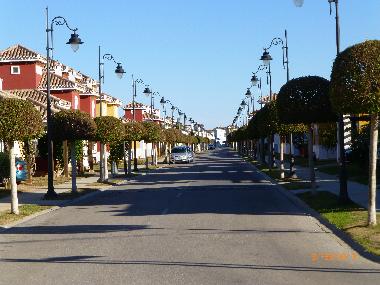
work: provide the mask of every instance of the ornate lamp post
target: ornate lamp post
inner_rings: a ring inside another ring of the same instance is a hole
[[[125,73],[121,63],[117,62],[111,54],[107,53],[101,56],[101,48],[99,45],[98,52],[98,67],[99,85],[99,89],[100,109],[99,116],[102,117],[103,113],[103,107],[102,82],[104,85],[104,67],[104,60],[113,61],[116,65],[115,73],[120,80]],[[100,158],[99,162],[100,166],[100,177],[99,181],[102,182],[107,181],[108,179],[107,158],[105,154],[105,146],[102,142],[100,145]]]
[[[171,107],[172,114],[171,119],[171,126],[173,129],[174,123],[174,112],[176,108],[173,104]]]
[[[53,47],[50,46],[50,42],[53,38],[53,25],[65,25],[69,30],[73,32],[70,38],[66,44],[70,44],[74,52],[78,50],[80,45],[84,44],[77,33],[77,28],[72,29],[67,23],[66,19],[60,16],[55,17],[49,22],[48,8],[46,8],[46,49],[47,53],[46,72],[47,81],[46,85],[47,93],[47,133],[48,155],[48,189],[45,198],[53,198],[57,196],[57,194],[54,189],[54,184],[53,180],[54,176],[53,155],[52,127],[51,122],[51,94],[50,87],[51,83],[50,72],[50,52],[53,52]]]
[[[133,117],[133,121],[136,121],[135,108],[135,99],[137,95],[137,84],[144,84],[144,83],[142,79],[134,79],[133,74],[132,75],[132,97],[132,107]],[[137,152],[137,142],[135,141],[133,142],[134,146],[134,171],[136,172],[138,171]]]
[[[348,201],[349,199],[347,185],[346,157],[344,141],[344,122],[343,115],[339,113],[338,126],[338,137],[340,164],[340,190],[339,199],[342,201]],[[332,3],[336,4],[335,5],[335,15],[336,37],[336,50],[337,56],[340,52],[340,32],[339,9],[339,0],[327,0],[330,6],[330,16],[332,13]],[[298,7],[302,7],[304,0],[293,0],[295,5]]]
[[[286,68],[287,82],[290,80],[289,76],[289,66],[288,47],[288,43],[287,30],[285,30],[285,36],[283,41],[283,39],[279,37],[273,38],[268,48],[264,48],[264,53],[262,57],[263,59],[264,57],[264,63],[265,65],[265,60],[268,61],[272,60],[272,58],[270,54],[269,55],[269,51],[272,46],[276,46],[281,45],[282,50],[283,54],[282,60],[284,69]],[[292,134],[290,134],[290,155],[291,159],[290,164],[290,175],[293,179],[297,177],[295,171],[294,164],[294,160],[292,146],[293,145]],[[281,178],[284,178],[284,173],[282,170],[281,174]],[[281,161],[281,169],[284,169],[283,165],[283,161]]]

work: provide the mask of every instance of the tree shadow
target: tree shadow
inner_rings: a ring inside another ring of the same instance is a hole
[[[149,260],[108,260],[101,256],[68,256],[64,257],[53,257],[36,259],[20,258],[12,258],[0,259],[1,262],[18,263],[46,263],[69,264],[83,264],[106,265],[123,265],[134,266],[132,265],[140,266],[138,265],[161,267],[177,267],[200,268],[240,269],[253,270],[279,271],[302,272],[314,272],[335,273],[376,274],[380,274],[380,270],[376,269],[358,268],[350,268],[326,267],[275,265],[248,264],[232,263],[197,262],[183,261],[171,261]]]

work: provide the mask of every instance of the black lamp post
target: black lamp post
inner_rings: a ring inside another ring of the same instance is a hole
[[[339,199],[344,202],[349,200],[347,184],[346,156],[344,141],[344,124],[343,115],[339,113],[338,126],[338,136],[340,164],[340,188]],[[336,50],[337,56],[340,52],[340,32],[339,9],[339,0],[327,0],[330,6],[330,16],[332,13],[332,3],[336,4],[335,5],[335,15],[336,37]],[[297,7],[301,7],[304,1],[302,0],[293,0]]]
[[[176,108],[173,104],[171,107],[172,114],[171,119],[171,123],[172,127],[171,125],[172,129],[174,125],[174,112]]]
[[[47,98],[47,133],[48,155],[48,189],[45,195],[46,199],[57,197],[57,194],[54,189],[54,185],[53,178],[54,180],[53,151],[52,131],[51,118],[51,94],[50,87],[51,83],[50,74],[50,52],[53,52],[53,47],[50,46],[50,41],[53,37],[53,25],[65,25],[69,30],[73,32],[70,38],[66,44],[70,44],[74,52],[78,50],[80,45],[83,43],[79,36],[76,32],[77,28],[73,29],[69,26],[65,18],[58,16],[54,18],[49,22],[48,8],[46,8],[46,49],[47,53],[46,72],[47,82],[46,80]]]
[[[151,120],[153,120],[153,115],[154,101],[154,97],[158,95],[159,97],[159,92],[152,92],[149,87],[150,86],[146,86],[143,92],[143,94],[147,96],[148,97],[150,96],[151,97],[150,112]]]
[[[134,79],[133,74],[132,77],[132,86],[133,90],[132,96],[133,98],[132,103],[133,121],[136,121],[135,108],[135,98],[137,95],[137,84],[144,84],[143,80],[139,79]],[[137,172],[138,170],[137,151],[137,142],[135,141],[133,142],[134,146],[134,171]]]
[[[272,46],[276,46],[281,45],[282,51],[283,57],[282,55],[282,60],[284,69],[286,68],[287,81],[288,83],[290,79],[289,71],[289,67],[288,46],[288,42],[287,31],[286,29],[284,34],[285,36],[284,41],[283,39],[279,37],[273,38],[268,48],[265,48],[264,51],[262,58],[264,58],[264,63],[265,65],[265,60],[269,61],[273,59],[269,53],[269,51]],[[296,175],[294,167],[294,160],[292,148],[293,141],[292,134],[290,134],[290,155],[291,159],[290,164],[290,175],[292,178],[296,178]],[[285,172],[281,172],[281,173],[282,179],[284,175],[283,173]],[[283,165],[283,161],[281,161],[282,166]]]
[[[103,102],[102,87],[102,83],[104,83],[104,67],[104,60],[113,61],[116,65],[115,73],[120,80],[125,73],[121,63],[115,61],[114,57],[111,54],[107,53],[101,56],[101,48],[99,45],[98,52],[98,69],[99,83],[99,87],[98,92],[100,101],[99,110],[100,110],[99,115],[101,118],[103,114]],[[100,158],[99,162],[100,166],[100,177],[99,182],[103,182],[108,180],[107,159],[105,153],[105,145],[102,143],[100,143]]]
[[[185,113],[183,115],[183,122],[184,122],[183,126],[183,130],[186,130],[186,121],[187,117]]]

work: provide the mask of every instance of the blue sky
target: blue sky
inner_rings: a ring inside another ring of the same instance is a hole
[[[329,78],[332,64],[336,52],[334,16],[329,15],[328,0],[306,0],[303,8],[296,8],[291,0],[190,0],[141,0],[137,1],[125,0],[75,0],[56,1],[52,0],[26,0],[10,1],[0,0],[2,13],[0,20],[0,49],[19,43],[45,54],[45,7],[49,6],[50,18],[63,15],[71,25],[79,28],[78,32],[84,43],[75,55],[65,43],[69,37],[69,31],[62,27],[55,27],[55,58],[97,79],[97,59],[98,45],[102,45],[103,53],[111,53],[123,66],[127,73],[125,78],[119,80],[113,75],[114,65],[110,62],[106,62],[104,90],[127,103],[132,98],[131,74],[149,84],[153,90],[171,101],[188,115],[209,128],[227,125],[231,122],[249,84],[251,74],[259,65],[263,47],[268,45],[274,37],[283,36],[284,29],[288,29],[289,39],[290,73],[292,78],[307,75],[318,75]],[[380,0],[341,0],[340,4],[342,49],[367,39],[380,39]],[[274,47],[271,51],[272,57],[273,87],[274,93],[285,83],[286,75],[281,62],[282,56],[280,47]],[[142,85],[138,91],[138,100],[146,103],[150,101],[142,96]],[[264,83],[264,92],[268,93],[268,88]]]

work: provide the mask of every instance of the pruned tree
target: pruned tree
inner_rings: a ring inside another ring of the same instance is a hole
[[[66,140],[70,142],[71,159],[72,175],[72,192],[77,192],[76,178],[77,174],[77,147],[76,141],[86,140],[90,140],[95,137],[96,131],[96,125],[94,121],[89,114],[82,112],[78,110],[64,110],[54,114],[52,118],[53,132],[53,136],[55,140],[65,141]],[[82,149],[82,144],[80,144],[78,149]]]
[[[40,137],[43,133],[43,122],[40,114],[34,106],[30,102],[18,99],[0,99],[0,140],[7,142],[9,149],[11,193],[11,212],[15,214],[19,214],[18,203],[16,178],[14,142],[34,139]]]
[[[132,160],[131,155],[132,143],[135,141],[141,141],[144,133],[144,127],[141,122],[131,121],[124,124],[125,135],[124,139],[126,142],[127,147],[128,151],[128,173],[130,176],[132,172],[132,168],[131,161]]]
[[[156,148],[156,143],[160,141],[162,137],[161,126],[153,122],[143,122],[144,132],[144,133],[142,137],[145,143],[152,143],[152,149],[151,153],[152,161],[152,165],[157,163],[156,162],[156,155],[157,151]],[[145,148],[146,164],[146,169],[150,168],[149,167],[147,147],[147,146],[147,144]]]
[[[117,118],[110,116],[104,116],[100,117],[97,117],[94,119],[96,124],[96,140],[100,142],[102,146],[105,145],[119,142],[124,140],[125,135],[125,131],[124,126],[121,120]],[[103,169],[100,169],[100,182],[108,181],[108,169],[107,156],[104,150],[101,152],[104,153],[104,157],[100,159],[105,163],[101,164]]]
[[[312,193],[316,195],[315,175],[313,155],[313,124],[323,122],[332,122],[336,121],[337,117],[336,113],[332,111],[329,95],[329,82],[328,80],[318,76],[307,76],[290,80],[281,88],[277,98],[279,120],[285,124],[304,124],[308,125],[308,151],[310,174],[310,178],[312,189]]]
[[[350,47],[338,55],[334,62],[331,75],[331,86],[330,90],[331,98],[331,102],[335,110],[341,114],[370,114],[370,137],[369,160],[369,182],[368,215],[368,225],[373,226],[377,224],[376,215],[376,170],[377,154],[378,134],[379,120],[378,115],[380,111],[380,40],[370,40]]]

